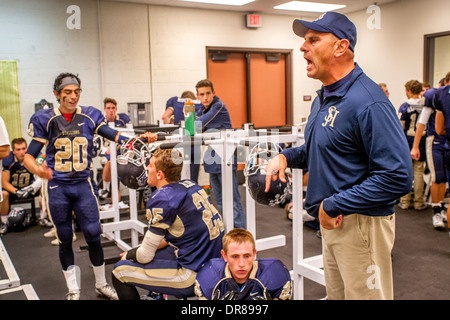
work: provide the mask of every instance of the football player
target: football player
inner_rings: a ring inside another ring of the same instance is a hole
[[[405,135],[411,150],[413,148],[417,127],[417,123],[423,108],[425,99],[419,96],[422,90],[422,84],[416,80],[411,80],[405,83],[405,92],[408,100],[401,105],[399,109],[400,122],[401,122]],[[419,142],[419,149],[421,156],[417,159],[412,159],[413,163],[413,169],[414,177],[413,181],[414,197],[414,209],[419,211],[428,208],[423,199],[424,191],[424,180],[423,176],[425,171],[426,161],[425,144],[426,140],[424,132]],[[399,207],[406,211],[409,208],[412,194],[411,192],[400,198]]]
[[[196,280],[195,292],[199,299],[206,300],[270,300],[274,299],[285,300],[290,299],[292,295],[292,283],[289,271],[286,267],[280,260],[271,258],[265,259],[256,259],[256,250],[254,237],[249,231],[239,228],[235,228],[227,233],[223,239],[223,248],[221,252],[223,259],[212,259],[198,272]]]
[[[144,288],[152,293],[172,295],[180,298],[194,296],[194,285],[197,272],[203,264],[211,259],[220,257],[224,227],[222,219],[216,208],[212,205],[205,190],[191,180],[181,180],[182,160],[181,154],[173,149],[158,149],[153,153],[148,166],[148,184],[157,188],[152,194],[146,205],[146,215],[149,222],[149,226],[141,245],[124,253],[121,260],[116,264],[112,272],[112,281],[120,300],[140,300],[136,287]]]
[[[164,124],[170,124],[172,123],[176,125],[180,124],[180,121],[184,121],[184,104],[188,99],[192,100],[195,106],[195,113],[200,109],[201,105],[200,101],[196,98],[195,94],[191,91],[184,91],[180,97],[175,96],[170,98],[166,103],[166,108],[161,118]]]
[[[72,244],[72,211],[75,215],[78,223],[83,233],[89,249],[89,257],[92,264],[95,277],[95,289],[97,293],[110,299],[118,299],[115,291],[106,281],[103,249],[101,243],[101,226],[99,218],[99,208],[92,181],[90,177],[90,168],[92,160],[93,137],[96,133],[112,141],[120,143],[128,139],[107,125],[105,119],[100,110],[93,107],[83,107],[78,105],[81,92],[81,82],[77,75],[69,73],[61,73],[54,81],[53,91],[60,105],[55,108],[38,110],[30,119],[28,133],[33,138],[25,156],[24,163],[28,170],[44,179],[43,192],[47,201],[48,213],[55,226],[59,243],[59,256],[69,292],[66,296],[68,300],[80,300],[79,267],[75,266]],[[44,145],[46,145],[46,162],[37,167],[36,158]]]
[[[444,166],[445,152],[445,147],[446,140],[444,136],[436,133],[435,121],[436,119],[435,94],[438,90],[437,88],[431,88],[422,93],[425,100],[425,105],[421,113],[417,124],[416,133],[411,151],[411,156],[413,160],[419,160],[422,156],[420,149],[420,145],[424,131],[426,131],[426,157],[427,165],[430,171],[432,181],[430,189],[431,197],[431,204],[433,212],[432,220],[433,228],[440,229],[445,227],[444,221],[447,215],[445,204],[446,183],[448,178],[446,174]]]
[[[445,85],[439,88],[435,94],[435,105],[437,110],[435,128],[437,133],[445,136],[446,142],[444,146],[445,154],[444,160],[445,170],[448,178],[450,175],[450,145],[449,147],[450,139],[450,71],[445,78]],[[450,209],[448,209],[446,219],[448,224],[448,220],[450,213]],[[450,234],[450,227],[449,229],[449,236]]]
[[[117,113],[117,103],[115,99],[109,98],[104,98],[104,105],[105,117],[107,122],[113,122],[115,127],[126,127],[129,122],[130,124],[130,119],[128,115],[124,113]],[[100,155],[105,157],[107,161],[103,169],[103,188],[99,190],[99,195],[100,199],[105,199],[110,196],[111,172],[110,153],[109,148],[109,141],[106,139],[104,139],[103,145],[107,151],[105,153]],[[120,200],[120,190],[118,197]]]
[[[3,160],[2,182],[3,188],[3,197],[4,201],[1,204],[0,214],[2,215],[2,218],[9,213],[9,207],[15,200],[32,198],[39,194],[39,190],[41,186],[42,180],[39,178],[35,179],[34,175],[26,169],[23,163],[28,144],[24,138],[16,138],[11,141],[12,149],[8,158]],[[51,226],[50,220],[45,221],[45,215],[41,208],[43,208],[41,198],[39,197],[41,212],[41,225]],[[7,228],[6,224],[1,223],[0,230],[0,234],[4,234],[7,232]]]

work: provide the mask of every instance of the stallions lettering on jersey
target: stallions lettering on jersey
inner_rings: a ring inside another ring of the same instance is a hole
[[[239,286],[234,280],[226,262],[222,259],[212,259],[198,272],[196,280],[195,292],[199,299],[216,300],[271,300],[273,299],[286,300],[290,299],[292,294],[292,281],[288,269],[280,260],[271,258],[265,259],[257,259],[253,262],[253,266],[248,280],[243,285]]]
[[[38,111],[31,117],[29,126],[28,133],[32,138],[44,144],[47,144],[47,156],[46,160],[48,167],[53,170],[53,178],[62,181],[70,182],[86,180],[90,176],[91,156],[93,145],[93,138],[99,127],[106,124],[104,116],[98,109],[91,107],[79,107],[78,105],[72,119],[69,124],[58,108],[50,109],[42,109]]]

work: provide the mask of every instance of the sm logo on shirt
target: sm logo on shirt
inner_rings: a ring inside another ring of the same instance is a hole
[[[325,118],[323,123],[322,124],[323,127],[329,125],[332,127],[334,127],[334,122],[339,112],[340,111],[337,111],[335,106],[331,106],[328,110],[328,114]]]

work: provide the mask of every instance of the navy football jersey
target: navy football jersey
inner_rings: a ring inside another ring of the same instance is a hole
[[[117,127],[126,127],[127,124],[131,121],[128,115],[124,113],[117,113],[114,122],[114,126]]]
[[[220,253],[222,248],[222,240],[224,233],[224,227],[222,219],[218,211],[211,203],[204,189],[190,180],[183,180],[176,183],[171,183],[160,188],[153,192],[146,205],[146,216],[149,222],[149,231],[159,235],[164,235],[166,241],[172,246],[176,248],[177,260],[181,266],[194,271],[198,271],[202,265],[212,258],[220,257]]]
[[[430,108],[434,110],[433,111],[430,116],[427,125],[426,130],[427,136],[435,136],[435,141],[437,141],[436,139],[443,142],[445,141],[444,137],[436,133],[435,126],[436,109],[434,101],[436,91],[438,90],[435,88],[431,88],[426,91],[423,96],[425,99],[425,106]]]
[[[416,133],[417,125],[421,112],[423,108],[425,99],[421,98],[419,99],[411,98],[400,106],[399,111],[400,115],[400,120],[402,124],[403,130],[407,139],[410,149],[412,149]],[[426,133],[424,132],[419,146],[420,152],[420,161],[425,161],[426,159],[425,155],[426,155],[425,147],[426,139]]]
[[[124,113],[120,113],[115,115],[117,116],[116,117],[114,121],[114,126],[117,128],[121,128],[126,127],[127,124],[131,122],[131,121],[128,115]],[[103,140],[103,147],[108,148],[109,148],[110,140],[109,140],[106,138],[102,138]],[[116,151],[119,152],[119,150]]]
[[[179,121],[184,121],[184,114],[183,107],[184,109],[184,104],[188,99],[186,98],[180,98],[175,96],[169,99],[166,104],[166,109],[171,108],[173,109],[174,119],[174,124],[178,124],[181,122]],[[198,100],[194,100],[190,99],[194,104],[195,106],[195,112],[196,112],[200,109],[202,105],[200,101]]]
[[[20,189],[28,186],[33,183],[35,179],[33,174],[25,168],[25,166],[19,162],[11,151],[8,157],[3,160],[3,171],[9,171],[10,177],[9,181],[15,188]]]
[[[444,119],[445,136],[449,141],[450,139],[450,85],[449,85],[438,88],[435,94],[434,101],[436,109],[443,112],[445,121]]]
[[[42,143],[46,144],[46,160],[48,167],[53,170],[53,179],[67,182],[84,180],[89,177],[92,158],[93,138],[99,127],[107,124],[101,111],[93,107],[82,107],[78,106],[69,124],[58,108],[50,109],[43,109],[39,110],[31,117],[28,130],[28,134],[34,139]]]
[[[234,280],[227,264],[223,259],[213,259],[206,264],[198,273],[196,278],[195,293],[200,299],[215,300],[271,300],[273,299],[286,300],[290,299],[292,295],[292,282],[289,271],[286,267],[280,260],[271,258],[265,259],[257,259],[253,262],[253,266],[248,279],[244,284],[238,285]]]

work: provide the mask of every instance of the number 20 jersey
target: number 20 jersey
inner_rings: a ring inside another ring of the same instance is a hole
[[[58,108],[38,110],[31,118],[29,124],[28,133],[33,139],[46,144],[46,160],[48,167],[53,170],[53,179],[64,182],[76,182],[85,180],[90,176],[91,157],[93,145],[93,138],[99,127],[106,124],[105,118],[101,111],[93,107],[84,107],[78,106],[69,124]]]

